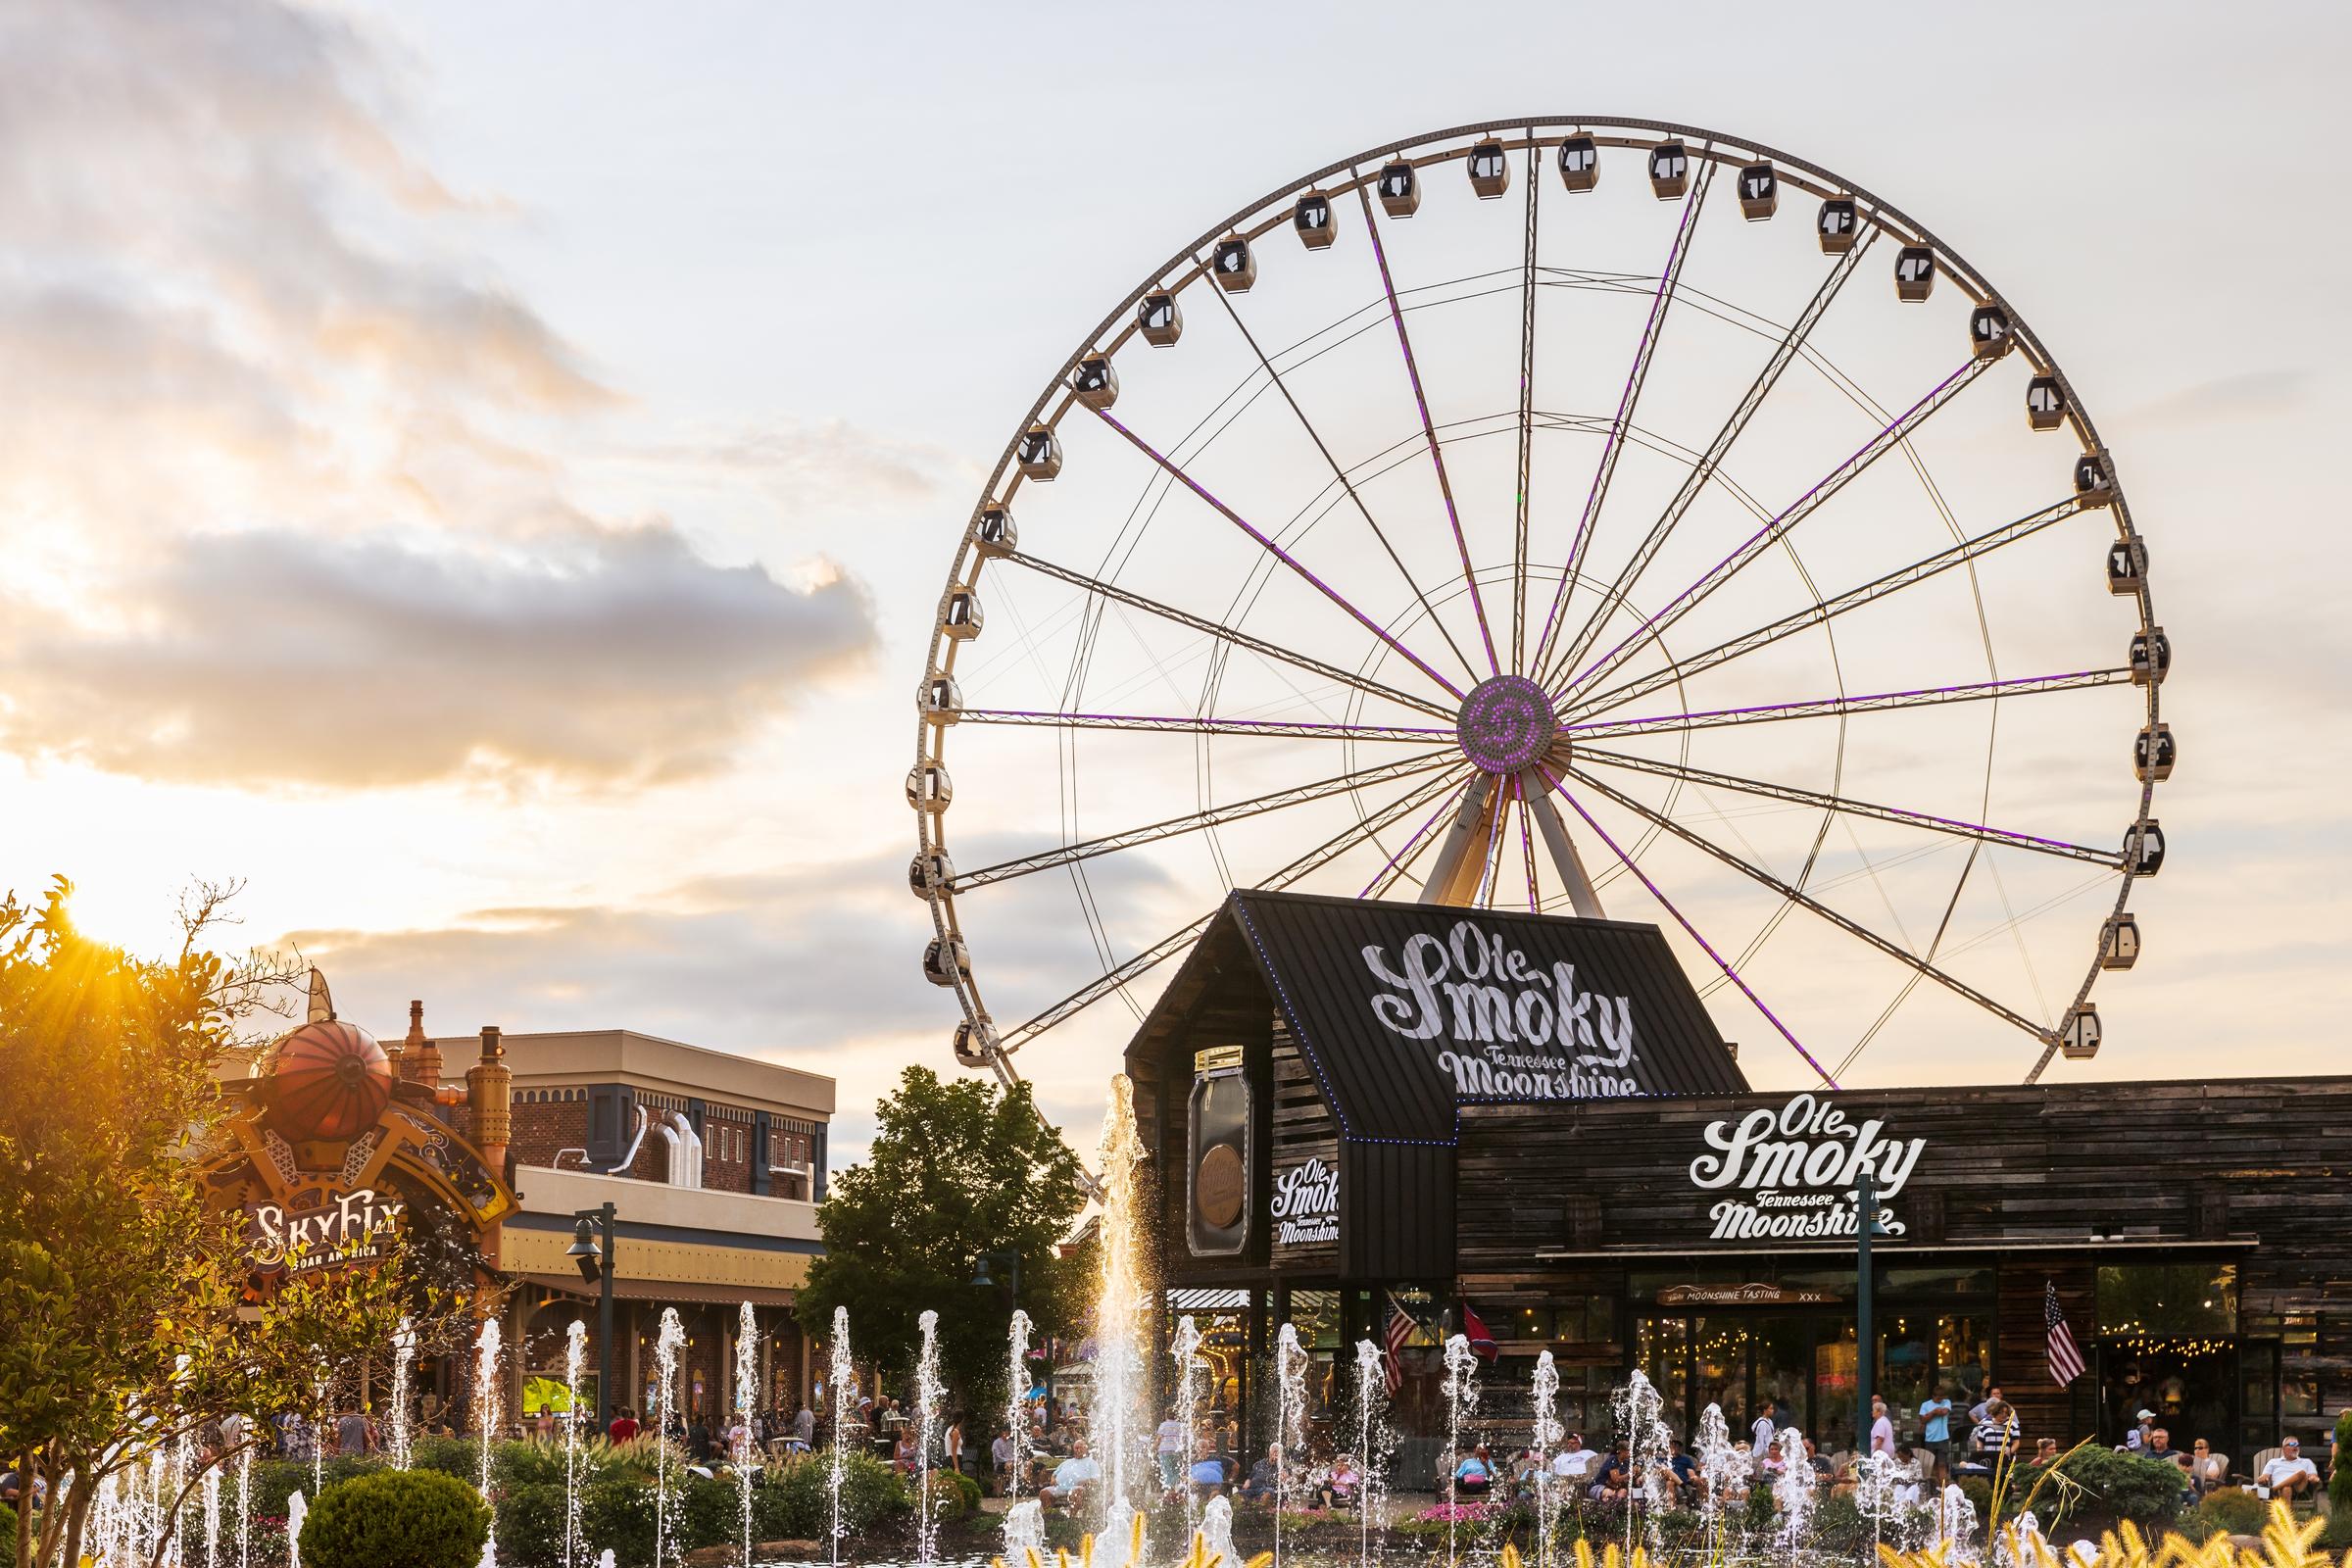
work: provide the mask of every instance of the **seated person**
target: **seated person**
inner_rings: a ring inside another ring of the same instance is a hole
[[[1041,1496],[1048,1505],[1058,1505],[1074,1512],[1086,1488],[1100,1481],[1102,1473],[1099,1463],[1088,1456],[1087,1446],[1083,1440],[1076,1440],[1072,1446],[1072,1455],[1054,1470],[1052,1483],[1041,1490]]]
[[[1693,1504],[1703,1500],[1704,1480],[1694,1459],[1687,1453],[1681,1441],[1670,1439],[1668,1468],[1672,1473],[1679,1494],[1684,1501]]]
[[[1014,1468],[1019,1459],[1019,1447],[1009,1424],[1001,1424],[1001,1429],[990,1449],[998,1497],[1004,1496],[1009,1485],[1016,1478]]]
[[[2147,1447],[2143,1451],[2143,1457],[2160,1460],[2177,1465],[2185,1471],[2191,1463],[2189,1455],[2170,1446],[2169,1430],[2162,1428],[2152,1430]],[[2043,1440],[2044,1444],[2054,1449],[2054,1440]],[[2040,1459],[2037,1453],[2036,1462]]]
[[[1620,1440],[1602,1460],[1593,1485],[1588,1494],[1595,1500],[1608,1501],[1622,1500],[1630,1495],[1632,1477],[1626,1443]]]
[[[2190,1477],[2192,1493],[2200,1497],[2227,1483],[2227,1457],[2213,1453],[2207,1441],[2196,1440],[2190,1457]]]
[[[1814,1473],[1817,1483],[1832,1479],[1833,1467],[1828,1458],[1819,1454],[1814,1440],[1805,1438],[1803,1446],[1806,1461]]]
[[[1933,1462],[1933,1455],[1927,1454],[1907,1444],[1901,1444],[1896,1446],[1891,1476],[1893,1500],[1901,1506],[1920,1506],[1924,1466]]]
[[[2290,1501],[2316,1491],[2319,1478],[2313,1462],[2301,1456],[2299,1439],[2288,1437],[2283,1442],[2281,1453],[2267,1463],[2257,1481],[2258,1488],[2266,1489],[2271,1497],[2283,1497]]]
[[[1784,1457],[1784,1439],[1776,1437],[1769,1441],[1760,1468],[1761,1473],[1768,1478],[1777,1477],[1785,1473],[1788,1467]]]
[[[1566,1436],[1563,1447],[1552,1455],[1549,1468],[1554,1477],[1580,1483],[1591,1481],[1601,1458],[1600,1454],[1585,1447],[1581,1434],[1571,1433]]]
[[[1223,1494],[1228,1478],[1226,1463],[1216,1454],[1214,1439],[1202,1438],[1196,1445],[1195,1457],[1188,1471],[1188,1481],[1198,1495],[1203,1498]]]
[[[1239,1494],[1245,1500],[1275,1500],[1282,1483],[1283,1449],[1281,1444],[1269,1445],[1266,1457],[1254,1463],[1248,1481],[1241,1487]]]
[[[1462,1458],[1453,1473],[1453,1490],[1457,1499],[1465,1495],[1474,1498],[1486,1495],[1493,1488],[1494,1480],[1494,1468],[1486,1445],[1478,1445],[1470,1454]]]
[[[1322,1479],[1320,1499],[1326,1511],[1344,1505],[1351,1499],[1361,1483],[1361,1477],[1350,1454],[1340,1453]]]

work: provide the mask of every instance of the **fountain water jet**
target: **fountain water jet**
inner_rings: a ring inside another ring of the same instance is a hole
[[[255,1446],[249,1418],[239,1434],[244,1443],[239,1461],[238,1504],[236,1527],[238,1552],[238,1568],[249,1568],[250,1557],[251,1481]]]
[[[578,1429],[581,1417],[578,1388],[583,1365],[587,1333],[585,1323],[575,1318],[567,1328],[565,1373],[568,1418],[565,1424],[565,1517],[562,1562],[564,1568],[573,1568],[580,1543],[581,1523],[581,1502],[578,1484]]]
[[[937,1554],[937,1516],[931,1504],[931,1455],[937,1438],[943,1392],[939,1371],[937,1339],[938,1311],[925,1309],[918,1318],[921,1341],[916,1382],[917,1425],[916,1472],[917,1476],[917,1561],[926,1564],[934,1562]]]
[[[1710,1550],[1720,1553],[1725,1505],[1732,1500],[1737,1479],[1745,1479],[1744,1452],[1734,1445],[1720,1404],[1710,1403],[1701,1414],[1694,1448],[1704,1482],[1701,1512],[1708,1529]]]
[[[1634,1369],[1625,1387],[1613,1398],[1613,1405],[1628,1443],[1628,1467],[1634,1490],[1628,1500],[1624,1551],[1629,1561],[1633,1552],[1634,1497],[1653,1503],[1658,1500],[1652,1495],[1658,1489],[1653,1471],[1663,1465],[1669,1456],[1669,1436],[1659,1418],[1662,1408],[1662,1398],[1642,1369]],[[1651,1507],[1647,1529],[1654,1535],[1657,1508]]]
[[[1142,1453],[1145,1359],[1142,1310],[1148,1302],[1141,1267],[1143,1231],[1147,1218],[1138,1194],[1137,1172],[1146,1152],[1134,1116],[1131,1080],[1122,1074],[1113,1075],[1100,1147],[1102,1172],[1102,1260],[1096,1319],[1093,1418],[1096,1457],[1104,1470],[1105,1558],[1120,1559],[1128,1544],[1124,1535],[1134,1508],[1131,1474]],[[1102,1568],[1124,1568],[1123,1560],[1106,1560]]]
[[[675,1415],[679,1355],[687,1338],[675,1307],[665,1307],[660,1320],[656,1346],[657,1381],[657,1534],[654,1568],[661,1568],[666,1556],[670,1485],[668,1471],[670,1448],[669,1430]]]
[[[1013,1503],[1007,1510],[1004,1527],[1004,1560],[1015,1565],[1042,1555],[1045,1539],[1041,1500],[1033,1499]]]
[[[298,1488],[289,1495],[286,1528],[287,1557],[288,1568],[301,1568],[300,1542],[309,1507],[304,1495]]]
[[[1475,1412],[1479,1393],[1476,1381],[1476,1358],[1464,1335],[1457,1333],[1446,1340],[1444,1349],[1446,1375],[1445,1394],[1447,1404],[1447,1461],[1454,1467],[1442,1481],[1448,1504],[1458,1504],[1458,1496],[1451,1483],[1461,1464],[1459,1453],[1460,1432],[1464,1417]],[[1447,1507],[1447,1555],[1449,1564],[1455,1560],[1458,1505]]]
[[[1273,1558],[1276,1568],[1282,1563],[1282,1517],[1286,1507],[1294,1455],[1304,1453],[1305,1404],[1304,1379],[1310,1357],[1299,1342],[1295,1324],[1286,1321],[1280,1328],[1277,1339],[1276,1369],[1279,1397],[1276,1442],[1282,1455],[1276,1470]]]
[[[411,1318],[403,1315],[392,1339],[394,1357],[391,1421],[391,1456],[394,1469],[406,1470],[410,1465],[412,1444],[410,1426],[411,1380],[417,1340]]]
[[[1536,1467],[1537,1532],[1539,1568],[1549,1568],[1552,1558],[1553,1508],[1550,1494],[1552,1480],[1549,1463],[1550,1450],[1564,1433],[1555,1416],[1559,1378],[1550,1349],[1541,1350],[1533,1376],[1534,1415],[1531,1434]]]
[[[1238,1568],[1242,1561],[1236,1550],[1232,1538],[1232,1507],[1227,1497],[1220,1495],[1210,1499],[1204,1510],[1200,1533],[1204,1544],[1204,1560],[1214,1561],[1221,1557],[1218,1568]]]
[[[1183,1495],[1186,1518],[1186,1536],[1192,1535],[1198,1526],[1194,1490],[1189,1481],[1194,1446],[1192,1415],[1200,1399],[1198,1374],[1204,1366],[1198,1354],[1201,1337],[1197,1318],[1189,1314],[1182,1319],[1173,1338],[1172,1352],[1178,1371],[1178,1390],[1171,1416],[1183,1426],[1186,1436],[1178,1456],[1177,1481]]]
[[[1386,1375],[1380,1348],[1371,1340],[1361,1340],[1356,1347],[1356,1396],[1358,1432],[1358,1459],[1359,1560],[1362,1568],[1371,1568],[1370,1535],[1373,1518],[1385,1512],[1386,1467],[1383,1460],[1387,1447],[1385,1434]]]
[[[831,1503],[832,1563],[839,1568],[842,1543],[847,1531],[842,1518],[841,1498],[850,1417],[855,1408],[850,1386],[855,1375],[851,1352],[848,1312],[846,1306],[835,1307],[830,1351],[830,1370],[833,1392],[833,1417],[831,1425],[831,1464],[828,1482]]]
[[[1005,1419],[1014,1452],[1008,1476],[1006,1494],[1008,1508],[1017,1501],[1028,1453],[1026,1422],[1023,1407],[1027,1384],[1026,1358],[1031,1320],[1016,1306],[1011,1315],[1008,1337],[1008,1391]]]
[[[206,1542],[206,1568],[220,1568],[219,1555],[222,1476],[219,1462],[209,1462],[204,1473],[202,1488],[203,1518]]]
[[[478,1491],[485,1504],[491,1503],[491,1468],[494,1447],[503,1427],[503,1380],[501,1374],[502,1332],[498,1317],[485,1318],[479,1330],[473,1404],[479,1438]],[[482,1568],[492,1568],[496,1560],[495,1519],[485,1541],[481,1560]]]
[[[1783,1517],[1779,1537],[1786,1551],[1793,1554],[1801,1545],[1812,1510],[1814,1474],[1804,1450],[1801,1431],[1792,1425],[1777,1434],[1783,1469],[1773,1486],[1775,1501]]]
[[[730,1456],[737,1473],[742,1545],[741,1568],[750,1568],[753,1545],[753,1453],[751,1433],[759,1385],[756,1353],[760,1335],[756,1310],[749,1300],[740,1304],[734,1374],[735,1404],[738,1423],[748,1435],[740,1450],[730,1442]]]

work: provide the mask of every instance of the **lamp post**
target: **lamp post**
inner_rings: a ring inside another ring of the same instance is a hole
[[[615,1204],[609,1200],[600,1207],[575,1211],[575,1240],[565,1254],[575,1259],[584,1280],[600,1286],[599,1330],[598,1431],[603,1431],[612,1422],[612,1381],[614,1315],[612,1288]]]
[[[976,1290],[995,1290],[1000,1288],[998,1282],[990,1275],[991,1262],[1008,1262],[1013,1308],[1017,1309],[1020,1284],[1020,1253],[1016,1250],[980,1252],[976,1259],[976,1275],[969,1285]]]
[[[1858,1450],[1867,1455],[1872,1423],[1871,1410],[1875,1379],[1875,1326],[1873,1320],[1873,1284],[1872,1240],[1874,1235],[1891,1235],[1878,1223],[1875,1170],[1866,1164],[1860,1173],[1857,1194],[1857,1403]]]

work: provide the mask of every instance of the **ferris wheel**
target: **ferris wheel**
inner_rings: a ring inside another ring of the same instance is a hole
[[[1200,937],[1229,887],[1256,887],[1655,922],[1730,1035],[1786,1045],[1831,1086],[1874,1041],[1964,1054],[1987,1076],[2096,1054],[2095,980],[2138,956],[2131,890],[2165,858],[2152,795],[2177,759],[2157,699],[2171,660],[2119,473],[2062,368],[2011,301],[1932,232],[1871,192],[1800,159],[1721,132],[1643,120],[1528,119],[1455,127],[1329,164],[1214,224],[1136,286],[1063,361],[1017,425],[953,551],[917,700],[912,889],[933,914],[924,974],[959,1001],[956,1059],[1013,1081],[1012,1054],[1050,1030],[1131,1027],[1167,961]]]

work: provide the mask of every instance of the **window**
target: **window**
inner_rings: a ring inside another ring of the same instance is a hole
[[[2237,1288],[2235,1264],[2193,1263],[2101,1267],[2097,1272],[2096,1323],[2100,1333],[2230,1334],[2237,1331]]]

